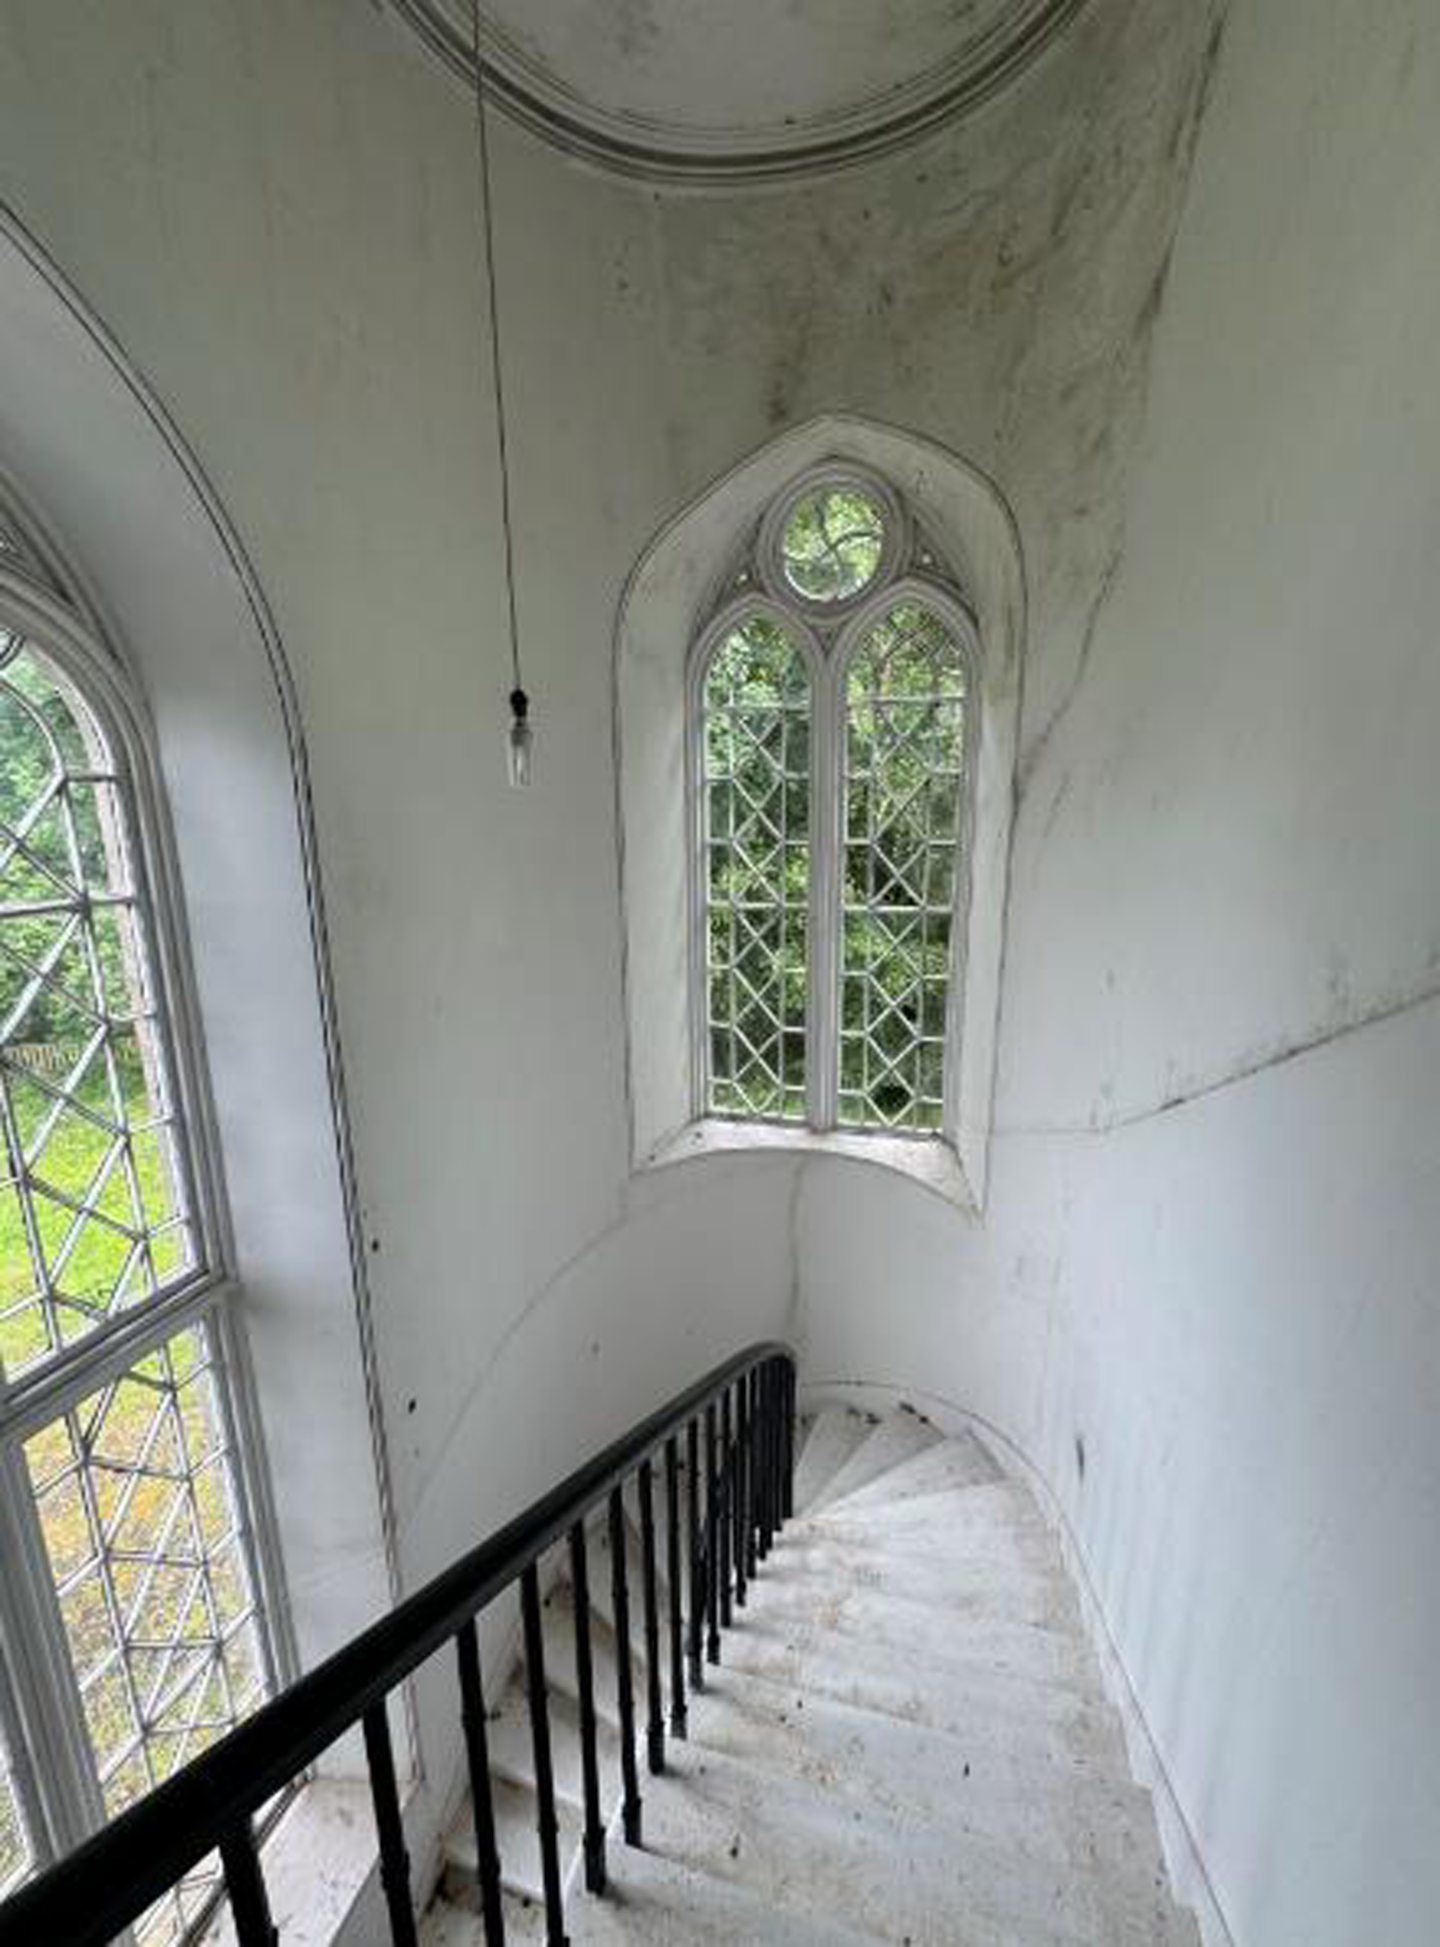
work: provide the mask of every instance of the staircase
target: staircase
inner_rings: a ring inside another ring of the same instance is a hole
[[[1171,1901],[1149,1795],[1130,1780],[1118,1719],[1105,1699],[1056,1544],[1030,1496],[970,1433],[948,1439],[908,1409],[879,1419],[828,1407],[808,1425],[795,1476],[795,1509],[724,1637],[722,1659],[689,1700],[687,1737],[665,1739],[663,1776],[642,1773],[643,1851],[620,1839],[616,1652],[604,1527],[593,1531],[590,1589],[601,1768],[611,1829],[605,1897],[582,1890],[582,1787],[572,1587],[563,1579],[550,1586],[542,1615],[568,1936],[574,1943],[920,1943],[981,1947],[1199,1947],[1194,1919]],[[487,1726],[507,1940],[545,1939],[533,1749],[523,1670],[504,1688]],[[420,1927],[423,1947],[478,1947],[477,1860],[468,1807],[447,1839],[438,1893]],[[642,1631],[631,1636],[636,1698],[647,1696]],[[640,1542],[632,1528],[632,1586],[640,1584]],[[657,1560],[669,1559],[661,1520]]]

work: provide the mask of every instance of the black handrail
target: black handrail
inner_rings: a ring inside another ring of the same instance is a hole
[[[522,1576],[533,1604],[534,1567],[542,1554],[608,1501],[613,1520],[625,1482],[671,1440],[686,1434],[693,1467],[696,1423],[702,1414],[713,1446],[717,1401],[725,1407],[727,1449],[708,1465],[708,1488],[687,1482],[692,1645],[703,1614],[715,1616],[721,1534],[742,1494],[747,1547],[764,1550],[788,1505],[795,1394],[794,1354],[780,1342],[760,1342],[734,1355],[611,1445],[35,1880],[0,1905],[0,1947],[104,1946],[174,1886],[207,1853],[220,1846],[241,1947],[270,1947],[274,1939],[253,1837],[252,1815],[357,1722],[365,1726],[393,1940],[416,1937],[385,1722],[385,1699],[436,1651],[453,1639],[459,1652],[472,1758],[484,1748],[477,1663],[472,1669],[475,1616]],[[729,1437],[731,1387],[744,1388],[750,1412],[737,1418],[748,1453]],[[498,1899],[492,1882],[486,1902],[487,1939],[499,1939]],[[647,1652],[656,1656],[653,1588],[646,1591]],[[548,1916],[551,1941],[564,1941],[553,1885]],[[626,1816],[626,1837],[639,1843],[639,1793]],[[545,1710],[543,1670],[536,1670],[531,1709]],[[624,1547],[615,1562],[618,1595],[624,1590]],[[672,1722],[684,1723],[684,1696],[672,1699]],[[646,1577],[654,1574],[654,1548],[645,1550]],[[541,1803],[541,1821],[553,1820],[553,1803]],[[711,1634],[710,1661],[718,1657],[718,1640]]]

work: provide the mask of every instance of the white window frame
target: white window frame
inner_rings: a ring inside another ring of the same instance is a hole
[[[235,1494],[239,1541],[254,1579],[259,1643],[272,1696],[298,1673],[240,1305],[241,1298],[186,938],[177,865],[155,741],[147,711],[82,587],[19,509],[0,501],[0,623],[33,644],[77,688],[110,745],[125,802],[137,907],[145,918],[157,1035],[165,1052],[193,1240],[193,1262],[167,1290],[145,1304],[107,1319],[60,1355],[17,1379],[0,1382],[0,1713],[33,1855],[32,1870],[41,1870],[104,1825],[106,1817],[38,1510],[24,1459],[23,1442],[187,1327],[200,1326],[209,1336]]]
[[[840,1134],[857,1143],[956,1144],[975,774],[983,705],[977,623],[954,578],[898,494],[880,477],[863,468],[822,465],[804,472],[771,502],[750,542],[729,565],[720,583],[719,604],[691,643],[687,668],[685,789],[688,842],[688,966],[691,1118],[794,1129],[794,1122],[758,1117],[720,1117],[708,1107],[709,1013],[705,799],[705,680],[713,653],[736,628],[758,616],[781,628],[806,662],[811,696],[809,879],[805,1126],[816,1135]],[[869,632],[897,606],[911,600],[939,617],[959,650],[966,677],[964,738],[947,978],[942,1125],[939,1132],[842,1125],[838,1118],[847,684],[850,663]],[[795,504],[810,495],[836,489],[862,492],[881,506],[885,522],[881,559],[864,587],[848,598],[826,602],[807,598],[793,589],[784,573],[780,542]]]

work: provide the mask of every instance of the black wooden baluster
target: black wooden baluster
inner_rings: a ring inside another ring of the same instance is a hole
[[[781,1518],[788,1520],[794,1513],[793,1489],[796,1419],[796,1376],[794,1367],[787,1362],[782,1368],[784,1379],[784,1427]]]
[[[757,1554],[762,1562],[768,1555],[771,1537],[770,1516],[772,1502],[773,1458],[770,1436],[771,1420],[771,1378],[768,1366],[761,1369],[759,1377],[759,1412],[758,1445],[760,1468],[760,1488],[758,1512]]]
[[[654,1523],[652,1463],[647,1459],[641,1463],[639,1471],[639,1497],[641,1520],[642,1566],[647,1687],[647,1763],[652,1774],[663,1773],[665,1766],[664,1729],[656,1552]]]
[[[737,1383],[735,1394],[736,1431],[734,1449],[734,1478],[732,1490],[734,1549],[735,1599],[738,1606],[744,1606],[747,1598],[747,1570],[748,1490],[747,1479],[748,1437],[747,1379],[742,1377]]]
[[[583,1787],[585,1813],[584,1836],[585,1884],[589,1893],[603,1894],[606,1884],[605,1831],[598,1773],[597,1718],[595,1704],[586,1534],[583,1519],[572,1526],[569,1538],[580,1727]]]
[[[693,1689],[702,1690],[704,1686],[703,1645],[704,1582],[700,1517],[699,1456],[699,1418],[692,1418],[687,1427],[687,1474],[686,1491],[690,1589],[689,1638],[690,1681]]]
[[[389,1916],[391,1937],[394,1947],[417,1947],[417,1933],[411,1898],[408,1855],[405,1846],[395,1769],[385,1702],[381,1700],[364,1711],[363,1732],[379,1843],[380,1877]]]
[[[775,1478],[774,1534],[778,1535],[784,1524],[784,1473],[786,1398],[786,1377],[783,1365],[777,1362],[775,1374],[775,1416],[774,1437],[776,1457]]]
[[[219,1844],[235,1937],[241,1947],[279,1947],[279,1933],[272,1920],[252,1824],[247,1815],[221,1834]]]
[[[544,1668],[543,1637],[537,1566],[532,1562],[521,1573],[521,1601],[528,1701],[530,1713],[537,1803],[537,1826],[546,1914],[546,1938],[551,1947],[566,1947],[553,1770],[548,1717],[548,1698]]]
[[[678,1447],[677,1440],[673,1437],[667,1441],[665,1452],[666,1517],[667,1523],[667,1571],[669,1586],[668,1610],[671,1702],[670,1717],[671,1735],[684,1739],[687,1733],[683,1629]]]
[[[767,1552],[773,1548],[779,1526],[780,1486],[779,1481],[780,1464],[779,1425],[780,1404],[778,1371],[772,1363],[768,1376],[768,1389],[767,1442],[769,1451],[769,1473],[770,1481],[767,1511]]]
[[[708,1661],[717,1665],[720,1659],[718,1525],[718,1490],[716,1412],[713,1402],[705,1410],[706,1478],[705,1539],[705,1570],[707,1613],[707,1637],[706,1650]]]
[[[720,1438],[719,1565],[721,1624],[724,1629],[731,1627],[733,1618],[732,1550],[733,1522],[731,1507],[733,1492],[733,1451],[731,1435],[731,1405],[728,1387],[722,1395],[720,1417]]]
[[[504,1935],[500,1866],[496,1842],[484,1699],[481,1678],[476,1625],[473,1618],[462,1625],[455,1639],[475,1841],[479,1895],[487,1947],[502,1947]]]
[[[617,1683],[624,1795],[623,1822],[626,1842],[634,1846],[640,1846],[642,1806],[636,1768],[633,1687],[627,1580],[624,1509],[621,1488],[613,1488],[609,1500],[609,1533],[617,1665]]]
[[[759,1517],[760,1472],[759,1453],[760,1414],[759,1407],[759,1373],[753,1369],[747,1377],[748,1413],[747,1501],[746,1510],[746,1566],[748,1578],[754,1580],[757,1569],[757,1533]]]

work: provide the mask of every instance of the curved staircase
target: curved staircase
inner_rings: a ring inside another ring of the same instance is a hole
[[[1130,1780],[1118,1718],[1106,1700],[1056,1544],[1030,1495],[971,1433],[947,1438],[909,1409],[879,1419],[831,1406],[809,1423],[795,1476],[795,1510],[724,1636],[723,1659],[689,1700],[687,1736],[665,1740],[663,1775],[643,1775],[643,1850],[620,1843],[616,1660],[603,1529],[595,1530],[591,1630],[610,1844],[606,1895],[588,1895],[581,1880],[582,1785],[571,1587],[555,1581],[544,1600],[544,1642],[568,1935],[573,1942],[951,1943],[963,1947],[1199,1947],[1196,1923],[1171,1900],[1149,1796]],[[532,1748],[523,1670],[505,1688],[487,1726],[508,1941],[545,1939]],[[420,1928],[425,1947],[475,1947],[484,1937],[476,1909],[476,1851],[467,1809],[447,1841],[438,1894]],[[643,1643],[632,1641],[636,1696],[646,1695]]]

